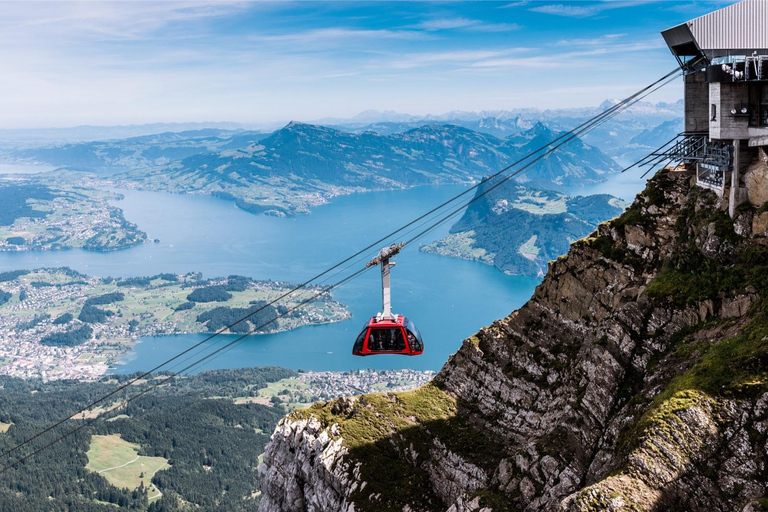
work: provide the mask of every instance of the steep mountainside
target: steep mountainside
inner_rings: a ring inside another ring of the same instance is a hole
[[[490,181],[478,188],[474,202],[470,204],[461,219],[451,227],[450,234],[442,239],[423,247],[423,251],[488,263],[508,274],[534,276],[543,275],[547,268],[548,262],[567,252],[571,243],[591,233],[599,223],[619,215],[627,204],[611,195],[599,195],[570,197],[564,194],[551,191],[531,189],[511,181],[500,183]]]
[[[292,123],[267,138],[240,148],[213,153],[201,153],[163,167],[131,172],[120,178],[126,184],[150,189],[213,194],[236,200],[241,208],[257,212],[265,211],[278,214],[292,214],[337,195],[364,190],[474,181],[499,170],[554,139],[558,136],[542,125],[509,139],[501,139],[453,125],[432,125],[386,136],[370,132],[354,134],[320,126]],[[525,180],[553,187],[571,187],[602,181],[605,173],[617,170],[617,165],[598,150],[575,140],[556,155],[542,159],[525,174]]]
[[[260,511],[497,511],[760,510],[766,503],[768,440],[768,238],[768,212],[743,207],[733,223],[711,193],[692,186],[690,173],[661,171],[623,216],[599,227],[592,237],[574,243],[568,255],[555,262],[527,305],[469,338],[430,384],[413,392],[371,395],[322,403],[284,418],[273,435],[260,470],[262,497]]]

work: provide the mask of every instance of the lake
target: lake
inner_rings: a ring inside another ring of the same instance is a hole
[[[290,218],[258,216],[237,209],[232,202],[202,196],[121,190],[126,199],[113,203],[123,209],[126,218],[160,241],[117,252],[99,253],[80,251],[0,253],[0,270],[66,266],[94,276],[145,276],[165,272],[182,273],[196,270],[208,277],[243,275],[258,279],[303,282],[463,190],[465,186],[443,186],[357,194],[334,199],[330,204],[315,208],[311,214]],[[329,325],[309,326],[283,333],[253,336],[207,363],[202,369],[273,365],[306,370],[394,369],[405,368],[438,370],[466,337],[524,304],[540,279],[508,276],[487,265],[420,252],[415,245],[404,248],[392,273],[393,310],[414,320],[424,336],[426,348],[423,356],[410,357],[385,355],[363,358],[351,356],[351,346],[365,320],[380,310],[380,274],[375,268],[334,291],[334,297],[349,306],[353,319]],[[115,371],[122,373],[147,370],[203,339],[205,335],[144,337]],[[447,234],[451,221],[418,242],[422,246]],[[235,337],[221,336],[203,346],[201,350],[214,350]],[[643,189],[640,182],[631,196]],[[630,193],[622,189],[621,198]]]

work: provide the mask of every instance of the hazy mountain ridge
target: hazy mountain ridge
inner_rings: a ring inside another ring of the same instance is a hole
[[[570,130],[616,104],[619,100],[608,100],[596,107],[539,110],[534,108],[472,112],[455,111],[435,116],[414,116],[389,112],[368,111],[350,119],[325,119],[317,122],[353,132],[374,131],[383,134],[389,134],[404,131],[429,123],[449,123],[500,137],[504,137],[526,131],[541,122],[554,131]],[[638,102],[619,115],[584,136],[584,140],[610,156],[625,159],[644,156],[635,151],[626,156],[623,148],[634,137],[647,130],[651,130],[664,123],[683,116],[683,100],[673,103],[658,103]],[[667,139],[648,144],[655,149]]]
[[[282,129],[259,141],[240,148],[211,153],[197,154],[166,166],[130,172],[116,177],[122,184],[153,190],[212,194],[236,200],[241,207],[256,212],[268,212],[285,215],[301,212],[334,196],[364,190],[403,188],[428,184],[471,182],[498,171],[557,137],[542,124],[512,138],[501,139],[454,125],[430,125],[386,136],[368,132],[356,134],[325,127],[292,122]],[[605,173],[618,170],[618,166],[598,150],[577,140],[557,153],[538,162],[521,178],[527,182],[554,187],[570,187],[603,181]]]
[[[644,146],[650,149],[655,149],[662,145],[656,142],[660,141],[664,142],[671,139],[680,133],[684,131],[684,119],[680,117],[665,122],[651,129],[645,130],[631,139],[629,144],[634,144]]]
[[[16,129],[10,128],[0,129],[0,148],[11,149],[26,149],[45,146],[71,144],[97,141],[116,140],[157,134],[167,132],[176,133],[209,129],[229,131],[238,131],[252,129],[239,123],[227,122],[171,122],[167,123],[151,123],[132,125],[113,125],[109,126],[85,125],[70,127],[56,127],[22,128]]]
[[[197,154],[243,146],[267,136],[261,132],[224,130],[212,128],[177,132],[165,132],[122,139],[47,146],[12,150],[5,158],[19,162],[41,162],[74,169],[101,172],[111,172],[163,165]]]

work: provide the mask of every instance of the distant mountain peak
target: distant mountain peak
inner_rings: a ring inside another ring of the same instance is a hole
[[[604,110],[608,109],[613,107],[621,102],[621,100],[617,99],[608,99],[604,101],[598,106],[599,109]]]
[[[554,133],[552,129],[548,127],[545,123],[539,121],[534,123],[532,127],[528,129],[521,132],[519,136],[525,139],[531,139],[543,137],[551,137]],[[513,135],[509,137],[511,138],[519,137],[514,135]]]
[[[540,121],[538,121],[534,123],[533,127],[526,131],[527,132],[541,133],[544,132],[551,132],[551,129],[544,123]]]

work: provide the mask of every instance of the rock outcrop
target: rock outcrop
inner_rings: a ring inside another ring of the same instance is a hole
[[[545,278],[526,305],[469,338],[430,384],[411,392],[373,395],[324,403],[290,414],[276,429],[260,470],[262,492],[261,511],[476,511],[721,510],[752,511],[767,506],[768,412],[768,245],[764,232],[753,233],[755,210],[742,208],[734,222],[722,211],[716,195],[691,185],[690,173],[661,171],[623,216],[601,225],[593,235],[572,245],[569,254],[552,263]]]
[[[762,147],[758,149],[758,158],[750,165],[745,174],[744,179],[748,193],[748,198],[751,204],[758,207],[768,202],[768,152]]]

